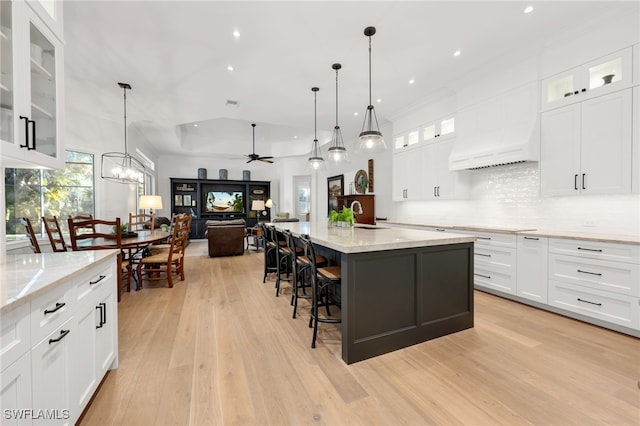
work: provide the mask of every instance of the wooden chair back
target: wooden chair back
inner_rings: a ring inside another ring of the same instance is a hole
[[[91,220],[93,220],[93,216],[90,214],[86,215],[68,216],[70,217],[68,218],[74,221],[81,222]],[[86,232],[95,233],[96,231],[95,226],[90,224],[88,224],[86,229],[88,230],[86,231],[82,228],[76,228],[78,232],[76,233],[82,233]],[[71,228],[68,229],[71,231]]]
[[[69,217],[68,222],[72,250],[76,251],[81,250],[92,250],[120,248],[122,244],[120,218],[117,218],[113,221],[95,219],[77,220]],[[84,232],[90,229],[98,230],[97,226],[104,226],[116,231],[115,233],[97,232],[99,231],[89,232]],[[101,239],[97,241],[104,244],[93,243],[89,245],[83,245],[82,240]]]
[[[44,217],[41,218],[49,239],[53,252],[67,252],[67,247],[64,239],[56,216],[50,217],[52,218]]]
[[[149,214],[145,213],[137,214],[129,213],[128,231],[133,232],[145,230],[149,230],[153,231],[155,228],[155,222],[156,216],[154,212]]]
[[[25,228],[25,232],[29,239],[32,249],[36,253],[41,253],[41,249],[40,249],[34,229],[29,218],[23,217],[20,221]]]

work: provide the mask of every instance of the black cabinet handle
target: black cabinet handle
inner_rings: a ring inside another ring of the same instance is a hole
[[[435,198],[437,196],[436,192],[436,188],[434,185],[433,190],[433,194]]]
[[[28,150],[35,150],[36,148],[36,124],[35,120],[27,120],[29,121],[27,122],[32,124],[32,136],[31,134],[32,145],[27,147]]]
[[[100,305],[102,306],[103,310],[103,325],[106,324],[107,320],[106,312],[106,304],[105,302],[101,302]]]
[[[598,273],[586,271],[578,269],[577,272],[580,273],[589,274],[591,275],[602,276],[602,273]]]
[[[578,250],[588,251],[595,252],[601,252],[604,250],[600,249],[593,249],[587,248],[577,247]]]
[[[96,326],[96,329],[102,328],[104,323],[103,322],[103,309],[101,305],[98,305],[97,307],[96,305],[96,309],[100,311],[100,320],[99,325]]]
[[[594,305],[598,306],[602,306],[602,303],[590,302],[592,301],[585,300],[578,298],[577,297],[577,301]]]
[[[25,120],[25,144],[20,144],[20,147],[23,148],[29,148],[29,118],[25,116],[20,116],[18,117],[22,120]]]
[[[435,230],[439,232],[444,232],[447,230],[440,228],[436,228]]]
[[[491,237],[487,237],[477,236],[477,239],[486,240],[491,240]]]
[[[70,330],[61,330],[60,333],[59,337],[55,339],[49,339],[49,344],[55,343],[60,341],[61,340],[67,335],[69,334]]]
[[[66,303],[63,303],[57,302],[54,309],[47,309],[44,311],[44,315],[45,315],[56,312],[66,305]]]
[[[437,194],[438,198],[440,195],[439,191],[440,187],[438,185],[437,188]]]
[[[489,279],[491,279],[491,277],[489,276],[476,273],[474,273],[474,275]]]
[[[489,254],[480,253],[476,252],[475,254],[479,256],[490,257],[492,256]]]
[[[575,91],[574,92],[575,95],[579,94],[579,91],[577,90]]]
[[[581,88],[583,89],[580,91],[585,92],[588,90],[586,88]]]
[[[101,281],[105,278],[106,278],[106,275],[100,275],[98,279],[95,281],[90,281],[89,284],[92,285],[99,283]]]
[[[585,182],[586,180],[586,175],[584,172],[582,175],[582,189],[585,190],[586,190]]]
[[[577,190],[578,190],[577,181],[578,176],[576,173],[574,176],[574,189]]]
[[[540,239],[537,237],[529,237],[525,236],[522,238],[530,240],[536,240],[536,241]]]

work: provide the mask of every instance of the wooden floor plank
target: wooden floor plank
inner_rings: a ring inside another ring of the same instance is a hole
[[[162,281],[137,292],[125,293],[119,306],[119,368],[109,373],[81,421],[81,425],[396,425],[453,424],[492,425],[601,424],[636,425],[640,422],[640,340],[481,292],[475,294],[476,327],[348,366],[341,359],[340,325],[320,324],[317,349],[310,348],[312,330],[308,328],[309,302],[301,301],[297,319],[291,318],[290,287],[285,283],[279,297],[275,297],[273,277],[263,285],[263,255],[254,253],[224,258],[208,258],[206,241],[193,241],[187,249],[185,280],[169,290]]]

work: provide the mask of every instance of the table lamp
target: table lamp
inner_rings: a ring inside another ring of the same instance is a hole
[[[266,207],[270,209],[275,208],[273,207],[277,204],[270,198],[266,201],[265,206]]]
[[[162,200],[161,196],[157,195],[141,195],[139,201],[139,209],[148,209],[152,215],[154,209],[159,210],[163,208]]]
[[[252,200],[251,210],[254,210],[258,212],[257,215],[258,219],[260,218],[260,214],[265,210],[265,204],[264,200]]]

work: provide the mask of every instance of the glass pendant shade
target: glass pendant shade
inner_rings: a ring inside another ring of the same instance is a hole
[[[123,184],[140,183],[144,183],[144,173],[145,167],[140,161],[128,154],[127,149],[127,132],[126,109],[126,90],[132,87],[126,83],[117,83],[124,91],[124,152],[110,152],[102,154],[101,159],[101,178]]]
[[[316,86],[311,89],[314,93],[314,138],[311,150],[308,159],[306,169],[307,169],[313,172],[322,170],[326,170],[326,166],[324,158],[322,156],[317,138],[317,92],[320,90]]]
[[[371,100],[372,96],[371,83],[371,37],[375,34],[376,30],[375,27],[366,27],[363,34],[369,38],[369,104],[366,112],[361,133],[359,135],[359,142],[358,149],[359,151],[368,153],[383,152],[387,150],[382,134],[379,129],[377,118],[374,107]]]
[[[336,73],[336,123],[333,132],[329,150],[328,151],[328,160],[332,165],[337,166],[340,164],[349,162],[348,154],[343,139],[341,130],[338,124],[338,70],[341,69],[341,64],[335,62],[332,66]]]

